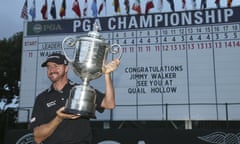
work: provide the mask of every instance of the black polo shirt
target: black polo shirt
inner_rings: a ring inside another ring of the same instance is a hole
[[[62,91],[58,91],[54,90],[53,86],[43,92],[36,98],[32,113],[32,116],[30,124],[30,128],[33,129],[33,128],[49,122],[56,117],[56,112],[60,107],[65,106],[66,100],[68,98],[70,90],[74,85],[73,83],[69,82],[69,83],[65,85]],[[85,118],[80,118],[76,120],[66,119],[68,120],[63,120],[51,136],[47,138],[44,142],[44,144],[86,144],[91,143],[92,137],[91,128],[89,119]],[[96,110],[102,113],[104,109],[100,107],[100,105],[103,99],[104,95],[104,94],[96,90],[97,96],[96,103],[97,105]]]

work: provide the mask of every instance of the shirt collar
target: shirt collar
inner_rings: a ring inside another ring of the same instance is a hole
[[[65,86],[61,89],[63,90],[55,90],[53,86],[53,84],[51,84],[51,85],[47,90],[48,93],[52,92],[50,91],[55,91],[61,93],[63,93],[64,89],[66,89],[66,87],[70,86],[74,83],[72,81],[68,80],[67,84],[65,84]]]

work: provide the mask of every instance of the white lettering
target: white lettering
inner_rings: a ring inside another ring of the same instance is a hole
[[[126,20],[127,22],[126,17],[121,18],[120,16],[118,19],[118,29],[123,29],[121,28],[126,29],[126,22],[127,24]]]
[[[80,20],[75,20],[73,23],[73,32],[77,32],[77,27],[78,29],[81,25],[81,24]]]
[[[83,31],[90,31],[91,29],[91,21],[87,19],[83,21]]]
[[[229,21],[229,17],[233,16],[233,12],[234,14],[233,9],[227,9],[225,10],[224,11],[224,22],[228,22]]]
[[[109,30],[113,30],[116,29],[116,25],[115,22],[116,24],[116,19],[114,18],[109,18],[108,22],[108,26]]]

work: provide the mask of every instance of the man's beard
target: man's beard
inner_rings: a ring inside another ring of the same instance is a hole
[[[61,79],[62,77],[63,79],[64,73],[55,72],[51,72],[53,73],[50,73],[48,77],[49,77],[49,78],[52,82],[53,83],[54,83]]]

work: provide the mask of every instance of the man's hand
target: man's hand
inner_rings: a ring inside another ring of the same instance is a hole
[[[115,59],[106,65],[102,67],[102,71],[104,74],[108,74],[112,72],[117,69],[120,63],[120,60],[119,59]]]
[[[62,107],[59,109],[58,110],[56,113],[57,113],[57,117],[59,117],[61,119],[76,119],[80,117],[81,116],[70,114],[68,114],[64,113],[64,111],[65,107]]]

